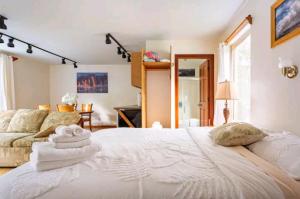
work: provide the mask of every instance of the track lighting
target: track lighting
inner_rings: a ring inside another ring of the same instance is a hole
[[[0,43],[4,43],[4,40],[2,38],[2,33],[0,36]]]
[[[7,46],[13,48],[14,46],[14,42],[13,44],[14,39],[13,38],[9,38],[9,42],[8,42]]]
[[[26,52],[30,54],[33,53],[32,48],[33,47],[29,44],[28,43],[28,48]]]
[[[121,47],[117,47],[117,51],[118,55],[121,55],[122,54]]]
[[[74,68],[77,68],[77,62],[74,60],[67,58],[66,57],[55,53],[42,48],[25,41],[14,37],[10,35],[6,34],[2,32],[0,32],[0,43],[4,43],[3,36],[7,37],[8,39],[8,41],[7,46],[13,48],[15,46],[14,43],[15,40],[19,42],[27,45],[28,47],[26,51],[26,52],[30,54],[33,53],[33,48],[35,48],[42,51],[52,55],[58,57],[62,59],[62,64],[66,64],[66,61],[69,61],[74,63]],[[1,18],[1,14],[0,16]]]
[[[0,16],[0,29],[7,29],[7,26],[5,24],[5,20],[7,20],[7,18],[1,15]]]
[[[127,62],[131,62],[131,57],[132,56],[128,55],[127,60]]]
[[[106,39],[105,43],[107,44],[111,44],[111,41],[109,37],[109,34],[106,34]]]
[[[126,56],[126,55],[124,51],[122,54],[122,58],[124,58],[125,60]]]

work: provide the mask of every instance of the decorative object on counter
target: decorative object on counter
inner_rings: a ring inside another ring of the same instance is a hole
[[[117,49],[117,53],[118,55],[122,55],[122,58],[125,59],[127,58],[127,62],[131,62],[131,54],[123,47],[124,46],[120,44],[118,40],[117,40],[109,33],[106,34],[106,38],[105,43],[107,44],[111,44],[111,42],[112,44],[111,39],[118,45]]]
[[[158,129],[162,129],[163,127],[159,121],[155,121],[154,123],[153,121],[152,128]]]
[[[290,79],[295,78],[298,74],[298,67],[292,64],[292,61],[289,59],[284,59],[280,57],[279,58],[279,62],[278,67],[280,68],[283,75],[284,76]]]
[[[271,10],[271,46],[272,48],[296,36],[300,34],[300,11],[299,0],[278,0],[272,5]]]
[[[108,93],[108,73],[77,73],[77,93]]]
[[[72,104],[77,104],[77,100],[78,98],[77,94],[71,93],[66,93],[62,98],[62,103],[65,104],[74,105]]]
[[[146,51],[144,54],[144,61],[147,62],[160,62],[160,58],[158,54],[158,53],[151,51]]]
[[[218,100],[225,100],[225,108],[223,109],[223,113],[225,121],[224,125],[225,124],[227,124],[229,118],[230,112],[228,108],[228,100],[236,100],[237,98],[236,90],[234,84],[231,82],[226,80],[223,82],[218,83],[217,88],[215,99]]]

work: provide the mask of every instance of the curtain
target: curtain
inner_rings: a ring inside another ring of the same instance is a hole
[[[219,57],[218,64],[219,62],[218,71],[217,83],[220,82],[231,79],[230,76],[230,47],[224,44],[225,43],[220,43],[219,46]],[[214,121],[214,125],[218,126],[224,123],[224,118],[223,114],[224,102],[223,100],[216,100],[215,105]]]
[[[14,79],[13,62],[13,58],[4,54],[0,54],[0,110],[4,110],[15,109],[15,96]]]

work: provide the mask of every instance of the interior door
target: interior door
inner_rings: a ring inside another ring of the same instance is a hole
[[[199,104],[200,112],[200,126],[208,126],[210,125],[209,112],[209,67],[208,60],[205,60],[200,66],[199,74],[200,80],[200,100]]]

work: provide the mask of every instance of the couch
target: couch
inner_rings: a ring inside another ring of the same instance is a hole
[[[80,115],[76,112],[67,113],[55,112],[49,112],[45,110],[25,109],[20,109],[18,110],[0,111],[0,167],[16,167],[28,161],[29,161],[29,155],[31,152],[31,147],[34,142],[40,142],[47,141],[50,134],[54,132],[56,127],[60,125],[64,125],[77,124],[80,122]]]

